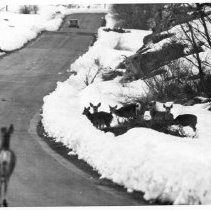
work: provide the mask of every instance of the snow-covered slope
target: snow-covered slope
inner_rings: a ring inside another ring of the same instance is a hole
[[[211,112],[206,110],[206,105],[185,106],[174,104],[172,111],[174,116],[181,114],[188,113],[197,115],[198,119],[197,130],[197,138],[182,138],[169,135],[147,128],[133,128],[126,133],[117,137],[110,133],[105,133],[93,127],[89,120],[82,114],[84,107],[89,105],[90,101],[95,104],[101,102],[100,110],[108,111],[108,105],[115,105],[124,100],[133,97],[141,97],[147,95],[150,91],[142,80],[136,81],[123,86],[119,82],[119,77],[109,81],[103,81],[101,72],[97,76],[93,83],[87,86],[84,84],[88,76],[90,82],[98,70],[100,64],[101,71],[112,71],[122,59],[122,55],[131,55],[142,46],[143,37],[151,32],[145,31],[131,30],[131,33],[120,34],[113,32],[104,32],[101,27],[97,42],[91,47],[87,53],[77,59],[70,67],[70,71],[78,72],[76,76],[72,76],[66,81],[62,83],[58,81],[56,90],[44,98],[43,113],[43,117],[42,122],[48,134],[68,147],[72,149],[71,155],[77,154],[79,159],[83,159],[101,174],[102,178],[107,178],[127,188],[128,192],[135,190],[144,192],[144,199],[149,200],[159,199],[172,202],[175,204],[211,204],[211,154],[210,150],[211,144],[211,134],[209,131],[211,124]],[[118,50],[115,48],[118,44]],[[157,104],[161,107],[162,104]]]

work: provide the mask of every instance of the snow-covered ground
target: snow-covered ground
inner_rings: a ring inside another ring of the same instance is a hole
[[[197,128],[197,137],[193,138],[189,137],[183,138],[165,134],[148,128],[135,128],[131,129],[126,133],[116,137],[111,133],[105,133],[93,127],[89,120],[82,114],[84,107],[88,106],[91,101],[93,104],[102,103],[100,110],[109,111],[108,105],[114,105],[134,97],[141,97],[147,95],[150,91],[142,80],[135,81],[123,86],[119,83],[120,77],[107,81],[102,81],[102,73],[113,70],[123,58],[122,55],[131,55],[143,45],[142,41],[144,36],[150,33],[150,31],[133,30],[129,33],[121,34],[113,32],[104,32],[100,27],[98,39],[94,46],[89,48],[89,51],[75,61],[70,67],[69,72],[75,71],[78,75],[70,76],[64,83],[58,82],[55,91],[44,97],[43,114],[42,122],[50,137],[54,137],[55,141],[59,141],[72,150],[71,155],[77,154],[79,159],[83,159],[102,175],[100,177],[109,179],[116,183],[125,187],[130,192],[135,190],[144,192],[144,198],[147,200],[159,199],[165,201],[170,201],[176,204],[211,204],[211,134],[209,130],[211,126],[211,112],[206,110],[206,105],[185,106],[174,104],[172,112],[175,117],[180,114],[188,113],[197,115],[198,119]],[[86,86],[85,81],[91,82],[96,75],[97,75],[92,84]],[[112,25],[113,23],[110,19],[108,24]],[[187,130],[192,131],[188,126]],[[100,67],[101,71],[97,72]],[[162,104],[157,103],[161,107]]]
[[[50,5],[46,6],[42,5],[38,5],[39,10],[37,14],[20,14],[19,12],[20,6],[16,5],[9,5],[7,13],[4,8],[0,11],[0,29],[1,33],[0,40],[0,50],[5,51],[11,51],[22,47],[24,44],[33,39],[41,32],[46,30],[47,31],[53,31],[57,30],[61,24],[64,17],[66,15],[74,13],[93,12],[105,12],[108,8],[101,7],[99,8],[86,8],[81,6],[80,8],[68,8],[64,6],[56,6]]]

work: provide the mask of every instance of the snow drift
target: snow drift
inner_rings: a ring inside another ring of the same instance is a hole
[[[98,171],[102,178],[107,178],[120,185],[124,186],[130,192],[135,190],[144,192],[144,199],[149,200],[158,199],[164,201],[169,201],[175,204],[211,204],[211,155],[210,151],[211,143],[211,134],[209,131],[211,124],[211,112],[207,111],[203,105],[188,106],[186,107],[175,104],[172,112],[175,117],[180,114],[188,113],[197,115],[198,119],[197,129],[198,134],[198,138],[182,138],[169,135],[145,128],[133,128],[123,135],[116,137],[111,133],[105,133],[93,127],[89,120],[82,114],[84,107],[89,105],[90,102],[95,103],[102,102],[101,110],[108,111],[108,105],[115,105],[125,100],[125,98],[140,97],[147,95],[149,91],[144,82],[140,80],[130,83],[123,87],[119,82],[119,77],[109,81],[102,81],[102,73],[98,73],[92,84],[86,85],[85,82],[87,78],[93,78],[100,67],[102,71],[108,70],[112,71],[121,61],[123,55],[131,55],[142,46],[143,37],[150,31],[131,30],[131,33],[120,34],[113,32],[104,32],[101,27],[97,42],[91,47],[87,53],[77,59],[71,66],[69,70],[77,72],[77,76],[72,76],[66,81],[62,83],[58,81],[56,90],[48,95],[44,97],[43,114],[42,122],[49,136],[54,137],[55,141],[59,141],[72,150],[70,155],[77,154],[79,159],[83,159],[95,169]],[[118,44],[118,50],[115,48]]]
[[[0,12],[0,29],[1,33],[0,40],[0,50],[5,51],[12,51],[19,48],[23,47],[25,43],[37,37],[38,34],[43,31],[54,31],[58,30],[65,16],[66,15],[74,13],[81,13],[104,12],[108,9],[100,8],[102,9],[96,8],[82,8],[74,9],[68,8],[64,6],[45,6],[39,5],[39,9],[37,14],[22,14],[18,13],[20,6],[9,6],[9,12],[3,11]]]

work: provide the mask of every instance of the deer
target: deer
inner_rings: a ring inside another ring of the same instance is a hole
[[[188,126],[192,127],[195,132],[196,130],[197,118],[198,117],[192,114],[182,114],[184,115],[179,115],[175,118],[171,124],[172,125],[187,126]]]
[[[93,113],[97,113],[98,112],[98,108],[101,106],[101,102],[99,102],[96,106],[91,103],[90,102],[90,107],[94,108],[93,109]]]
[[[165,104],[163,104],[163,109],[164,107],[165,111],[158,111],[156,105],[156,101],[151,101],[146,105],[144,113],[143,118],[148,128],[154,125],[163,126],[168,125],[172,123],[174,119],[172,112],[171,114],[171,109],[173,108],[173,104],[170,105],[172,106],[168,106]]]
[[[118,124],[119,122],[119,118],[121,117],[126,119],[130,119],[136,117],[141,110],[142,106],[140,103],[132,103],[134,104],[129,104],[122,107],[118,109],[117,110],[117,105],[112,107],[112,106],[109,105],[110,111],[111,114],[115,114],[117,118]]]
[[[11,135],[14,131],[14,127],[12,124],[7,128],[8,127],[3,127],[1,128],[2,140],[0,151],[0,205],[3,205],[3,207],[7,207],[8,206],[7,197],[7,192],[9,180],[12,174],[15,167],[16,162],[16,158],[15,154],[10,148],[10,139]]]
[[[82,114],[86,116],[96,128],[101,129],[105,126],[108,128],[110,128],[110,125],[113,118],[112,114],[106,112],[100,111],[102,112],[91,113],[90,111],[90,107],[86,108],[85,106],[84,109],[84,110]]]

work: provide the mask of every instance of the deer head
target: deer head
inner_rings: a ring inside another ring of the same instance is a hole
[[[90,105],[93,109],[93,113],[94,113],[98,112],[98,108],[101,106],[101,102],[99,102],[96,106],[91,103],[90,104]]]

